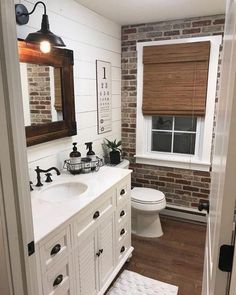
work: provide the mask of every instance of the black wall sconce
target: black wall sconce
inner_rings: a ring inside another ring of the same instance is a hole
[[[44,7],[44,13],[42,16],[41,28],[40,30],[33,33],[31,33],[26,37],[25,41],[31,43],[37,43],[40,45],[40,49],[43,53],[47,53],[51,51],[51,47],[65,47],[65,45],[62,39],[58,36],[54,34],[50,31],[49,24],[48,16],[46,13],[46,6],[44,2],[40,1],[38,1],[34,6],[31,12],[28,12],[27,8],[22,4],[16,4],[15,7],[16,21],[18,25],[24,25],[28,23],[30,14],[33,14],[38,4],[42,4]]]

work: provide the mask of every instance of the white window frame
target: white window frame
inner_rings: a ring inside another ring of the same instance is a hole
[[[163,155],[173,156],[173,155],[182,157],[185,156],[189,157],[190,156],[194,157],[198,157],[200,153],[200,143],[202,138],[201,137],[203,129],[204,123],[204,119],[200,117],[197,117],[196,127],[196,131],[189,131],[175,130],[174,128],[174,124],[172,125],[172,129],[168,130],[155,129],[157,130],[155,131],[167,132],[172,134],[172,147],[173,145],[174,138],[173,134],[176,133],[187,133],[196,134],[195,145],[195,150],[193,155],[180,153],[175,153],[169,152],[171,153],[166,152],[152,151],[152,130],[153,132],[152,123],[152,116],[148,116],[145,118],[146,124],[147,144],[147,152],[155,156],[160,154]],[[172,115],[171,115],[170,117],[177,117]]]
[[[211,162],[212,135],[214,120],[215,101],[219,53],[220,47],[222,40],[222,36],[211,36],[192,38],[157,41],[143,42],[137,43],[137,94],[136,137],[136,161],[137,163],[161,166],[195,170],[210,171]],[[197,150],[195,155],[175,154],[156,152],[150,151],[151,130],[150,125],[151,116],[143,116],[142,110],[143,88],[143,48],[146,46],[150,46],[165,45],[186,43],[201,42],[205,41],[210,41],[211,45],[210,52],[208,76],[208,82],[205,117],[201,119],[198,127],[199,129],[199,139],[196,145]]]

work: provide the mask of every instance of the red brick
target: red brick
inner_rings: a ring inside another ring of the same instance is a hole
[[[208,189],[201,189],[201,191],[200,189],[201,193],[208,194],[210,194],[210,190]]]
[[[200,189],[192,186],[183,186],[183,190],[191,191],[194,192],[198,192],[199,190]]]
[[[41,109],[45,109],[45,106],[43,105],[36,105],[35,108],[39,110]]]
[[[191,29],[185,29],[183,30],[183,34],[191,34],[200,33],[201,31],[201,29],[199,28],[193,28]]]
[[[211,25],[211,20],[203,20],[201,21],[196,21],[192,23],[193,28],[194,27],[198,27],[207,26]]]
[[[216,25],[221,24],[225,24],[225,19],[218,19],[214,21],[213,24]]]
[[[165,186],[165,182],[155,181],[151,181],[151,185],[152,184],[159,186],[163,186],[164,187]]]
[[[176,190],[175,189],[175,193],[181,195],[191,195],[191,192],[190,191]]]
[[[166,175],[170,177],[177,178],[182,178],[182,175],[181,174],[171,173],[167,173]]]
[[[149,180],[145,179],[137,178],[136,181],[140,183],[145,183],[143,184],[148,183],[149,183]]]
[[[127,28],[129,29],[124,29],[123,32],[125,34],[130,34],[138,32],[137,31],[137,29],[135,28]]]
[[[123,41],[128,40],[128,35],[122,35],[121,41],[122,40]]]
[[[209,197],[209,195],[200,193],[193,192],[192,195],[196,197],[201,198],[208,199]]]
[[[122,75],[122,79],[127,80],[135,80],[136,79],[136,75]],[[128,69],[127,72],[128,74]]]
[[[194,171],[193,174],[199,176],[204,176],[209,177],[210,175],[210,173],[209,172],[201,171]]]
[[[211,181],[211,179],[209,178],[201,178],[201,181],[204,182],[210,183]]]
[[[178,30],[174,30],[172,31],[168,31],[164,32],[164,36],[171,36],[180,35],[180,31]]]
[[[190,185],[191,183],[191,181],[189,181],[182,179],[176,179],[175,182],[181,184]]]
[[[160,182],[161,181],[170,182],[174,182],[174,178],[166,177],[159,177]]]

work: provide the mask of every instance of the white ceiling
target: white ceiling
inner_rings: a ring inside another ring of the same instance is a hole
[[[199,16],[204,16],[224,13],[225,11],[226,0],[75,0],[79,3],[105,17],[110,19],[115,22],[122,25],[144,23],[167,20],[171,20]]]

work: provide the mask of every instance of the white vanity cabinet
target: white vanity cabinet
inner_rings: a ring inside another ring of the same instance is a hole
[[[99,196],[58,228],[40,241],[37,246],[39,250],[38,261],[38,267],[41,277],[42,286],[41,291],[41,295],[89,295],[104,294],[106,290],[132,252],[131,239],[131,211],[130,188],[130,175],[127,175],[119,182],[104,193]]]

